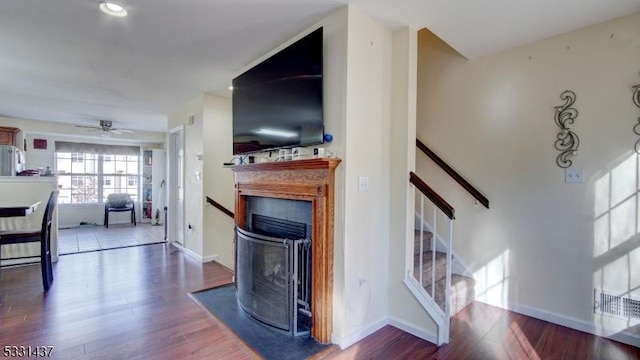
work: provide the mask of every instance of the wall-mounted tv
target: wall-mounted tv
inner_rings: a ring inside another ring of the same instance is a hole
[[[319,144],[323,142],[323,28],[321,27],[292,44],[233,79],[232,85],[233,141],[233,155]]]

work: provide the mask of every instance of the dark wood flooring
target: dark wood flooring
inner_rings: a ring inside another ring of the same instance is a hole
[[[144,246],[62,256],[54,269],[55,279],[52,290],[42,293],[39,265],[0,269],[0,345],[55,346],[51,357],[60,359],[255,359],[256,354],[188,296],[189,292],[221,285],[231,282],[232,272],[217,263],[200,264],[186,257],[176,248],[166,244]],[[640,359],[640,349],[479,303],[473,302],[452,320],[452,342],[440,348],[391,326],[387,326],[349,348],[341,351],[336,345],[316,358],[323,359]]]

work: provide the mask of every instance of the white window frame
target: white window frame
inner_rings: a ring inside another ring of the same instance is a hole
[[[69,164],[84,162],[88,154],[82,153],[56,152],[55,155],[59,187],[62,197],[59,196],[59,203],[67,205],[90,205],[103,204],[106,198],[104,193],[106,189],[117,187],[118,183],[122,186],[123,192],[128,192],[131,196],[133,201],[138,201],[140,197],[141,157],[132,155],[123,155],[97,154],[96,161],[97,173],[76,173],[69,171],[61,171],[60,166],[60,161],[70,161]],[[96,201],[73,201],[74,197],[73,193],[74,183],[77,188],[81,182],[84,187],[84,181],[86,177],[96,177],[96,196],[95,194]],[[117,172],[115,173],[104,173],[104,163],[124,163],[124,168],[127,169],[130,162],[135,162],[136,173]],[[125,156],[125,160],[115,160],[119,156]],[[137,178],[133,181],[134,185],[130,185],[132,177]],[[66,188],[62,187],[66,184],[70,186]],[[66,201],[66,194],[68,193],[68,201]],[[70,181],[63,181],[66,177]],[[129,159],[135,157],[135,161]],[[109,184],[104,183],[108,180]]]

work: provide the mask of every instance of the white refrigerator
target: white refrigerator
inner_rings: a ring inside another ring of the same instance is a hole
[[[18,172],[22,172],[25,168],[24,154],[18,147],[9,145],[0,145],[0,176],[16,176]]]

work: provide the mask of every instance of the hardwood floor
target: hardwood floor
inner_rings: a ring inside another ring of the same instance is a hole
[[[257,357],[252,351],[190,298],[189,292],[230,283],[232,275],[229,270],[216,263],[198,264],[167,243],[62,256],[54,268],[55,280],[50,292],[42,293],[39,265],[0,269],[0,345],[55,346],[51,357],[59,359],[253,359]],[[342,351],[334,346],[316,359],[612,359],[640,359],[640,349],[479,303],[474,301],[452,320],[452,342],[440,348],[389,325],[349,348]]]

